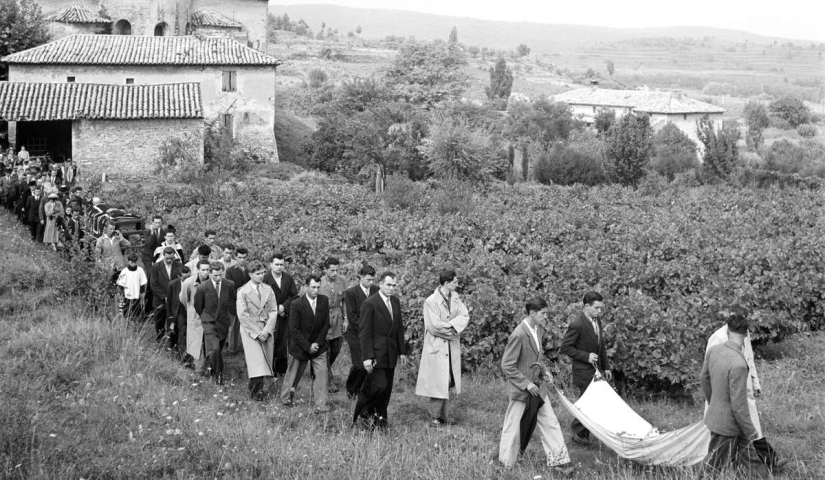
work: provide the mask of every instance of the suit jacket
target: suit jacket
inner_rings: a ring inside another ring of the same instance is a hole
[[[161,229],[157,234],[153,234],[151,229],[148,228],[143,231],[144,244],[141,252],[143,263],[152,263],[154,259],[154,252],[165,240],[165,229]]]
[[[531,366],[536,362],[541,362],[543,358],[543,350],[538,347],[527,326],[522,321],[513,331],[510,336],[501,361],[501,367],[505,377],[507,394],[510,400],[522,401],[526,402],[531,394],[526,390],[531,382]],[[542,342],[544,331],[541,327],[537,327],[538,342]]]
[[[389,297],[393,310],[392,317],[380,294],[375,294],[366,299],[363,303],[359,315],[359,334],[362,360],[375,359],[375,368],[395,368],[399,355],[406,355],[406,348],[400,300],[396,296]]]
[[[165,301],[166,313],[166,317],[172,321],[175,321],[180,314],[186,315],[186,305],[181,303],[180,296],[182,285],[182,277],[179,276],[168,282],[166,290],[166,297]]]
[[[69,218],[64,222],[63,228],[68,242],[75,241],[80,241],[84,236],[84,234],[81,223]]]
[[[598,365],[602,371],[610,369],[606,353],[603,328],[600,319],[596,319],[601,335],[597,336],[591,322],[584,313],[580,311],[569,324],[560,348],[561,353],[568,356],[572,359],[572,380],[575,385],[586,388],[590,383],[595,372],[594,368],[589,362],[589,353],[597,353],[599,358]]]
[[[291,305],[293,301],[297,299],[299,295],[297,287],[292,276],[284,272],[282,273],[281,282],[281,288],[277,285],[271,271],[267,271],[264,277],[263,282],[270,286],[273,290],[276,296],[276,300],[279,306],[283,304],[285,315],[289,315],[291,311]]]
[[[200,318],[203,327],[204,337],[211,334],[216,335],[219,341],[226,340],[232,316],[236,315],[236,290],[232,280],[222,279],[219,299],[212,280],[208,279],[199,285],[196,290],[193,304],[195,311]]]
[[[314,314],[306,294],[291,303],[289,313],[290,341],[289,354],[300,360],[307,360],[315,357],[328,350],[326,337],[330,327],[329,306],[328,298],[319,294],[316,299],[316,306]],[[316,354],[310,354],[309,351],[312,343],[316,343],[320,346]]]
[[[160,305],[166,303],[167,287],[170,281],[175,279],[181,276],[181,272],[182,264],[177,261],[173,261],[171,265],[171,278],[167,273],[165,263],[162,261],[152,265],[150,276],[150,287],[153,294],[153,299],[154,305]]]
[[[40,201],[42,197],[38,198],[32,195],[27,198],[25,210],[26,214],[26,218],[29,224],[39,222],[40,220],[40,215],[39,211],[40,205]]]
[[[359,284],[356,285],[346,290],[344,294],[345,311],[348,324],[345,334],[345,338],[351,349],[356,344],[360,352],[360,342],[359,333],[360,329],[359,316],[361,307],[363,303],[367,298]],[[374,285],[370,285],[369,294],[371,296],[378,292],[379,288]]]
[[[741,436],[753,441],[760,436],[751,419],[749,410],[747,392],[748,366],[743,354],[738,345],[731,341],[709,348],[704,360],[700,382],[705,398],[709,405],[703,421],[711,432],[725,436]]]
[[[226,270],[225,278],[233,281],[234,282],[240,293],[240,289],[248,282],[250,278],[245,269],[237,265],[230,266]]]

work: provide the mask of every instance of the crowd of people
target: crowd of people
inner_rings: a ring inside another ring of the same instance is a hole
[[[165,341],[184,365],[222,385],[225,355],[243,355],[247,368],[249,396],[257,401],[272,398],[289,407],[309,365],[314,410],[323,413],[330,411],[330,396],[343,389],[354,402],[353,425],[366,430],[385,430],[389,424],[388,410],[397,366],[406,364],[408,354],[401,303],[396,295],[398,276],[391,271],[379,272],[364,263],[353,286],[339,272],[340,260],[329,256],[300,286],[285,269],[285,255],[270,253],[266,263],[251,259],[248,248],[217,242],[217,231],[206,230],[200,243],[188,256],[176,237],[176,229],[156,214],[143,233],[143,243],[136,249],[108,222],[99,238],[91,240],[95,260],[109,271],[122,296],[123,315],[133,321],[151,320],[158,341]],[[712,435],[706,465],[716,471],[731,465],[765,479],[782,464],[762,433],[754,399],[761,394],[745,315],[735,314],[709,339],[700,382],[708,403],[705,422]],[[549,397],[554,380],[543,359],[549,308],[544,298],[526,300],[524,316],[511,333],[501,361],[509,402],[504,417],[498,459],[506,468],[514,465],[525,450],[534,430],[538,430],[549,468],[555,475],[568,476],[574,471],[564,437]],[[430,422],[435,426],[456,424],[450,410],[450,395],[461,394],[461,333],[471,325],[470,312],[457,292],[460,279],[454,270],[443,270],[434,281],[435,290],[423,303],[424,335],[415,393],[427,399]],[[30,227],[32,239],[55,246],[62,240],[81,239],[82,188],[73,185],[78,175],[71,163],[43,171],[22,162],[5,166],[0,184],[5,206]],[[559,350],[572,360],[572,383],[581,395],[596,375],[612,380],[602,321],[605,305],[601,294],[590,291],[583,296],[582,308],[569,322]],[[584,449],[596,441],[576,418],[570,426],[572,442]],[[339,378],[332,371],[345,341],[348,346],[352,367]],[[270,396],[265,390],[265,378],[281,379],[279,393]]]

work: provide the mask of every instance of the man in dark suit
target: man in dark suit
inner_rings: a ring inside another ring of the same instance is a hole
[[[282,403],[287,406],[292,405],[294,392],[298,385],[308,362],[310,362],[314,371],[314,377],[312,381],[312,389],[317,411],[328,412],[328,344],[326,338],[330,326],[329,303],[327,297],[319,294],[321,279],[313,274],[306,279],[306,294],[291,303],[289,316],[290,338],[289,353],[292,355],[280,393]]]
[[[185,356],[186,344],[187,316],[186,306],[180,302],[180,294],[183,281],[191,275],[190,267],[182,265],[180,269],[180,276],[170,281],[167,286],[165,303],[166,325],[166,330],[170,336],[176,343],[181,359]]]
[[[276,325],[273,367],[273,371],[276,376],[282,376],[286,374],[289,345],[289,337],[288,316],[292,302],[298,298],[298,289],[293,277],[283,271],[285,264],[284,256],[280,253],[274,253],[270,259],[270,271],[265,274],[263,282],[270,286],[275,293],[279,311],[279,320]]]
[[[153,269],[154,261],[154,255],[155,249],[161,245],[165,237],[165,232],[162,228],[162,218],[159,214],[152,217],[152,223],[144,230],[143,235],[144,243],[141,249],[141,257],[145,272],[150,275]],[[145,311],[151,311],[154,299],[152,287],[150,281],[149,291],[147,291],[146,300]],[[154,303],[156,308],[158,304]]]
[[[39,208],[41,201],[41,194],[35,183],[35,186],[31,187],[31,194],[27,199],[25,210],[25,217],[30,229],[32,240],[36,241],[39,235],[42,235],[42,229],[40,219],[40,213]]]
[[[150,286],[153,297],[155,330],[160,341],[166,331],[166,323],[167,315],[165,310],[167,291],[167,287],[170,281],[179,277],[181,273],[182,264],[176,260],[175,251],[173,247],[166,247],[163,252],[163,261],[153,264],[150,273]],[[170,346],[176,346],[176,338],[170,338]]]
[[[227,268],[226,274],[226,278],[233,281],[239,291],[251,279],[246,270],[246,266],[248,255],[248,250],[244,247],[240,247],[235,250],[235,262],[232,266]],[[244,350],[240,335],[240,324],[237,317],[233,317],[228,338],[227,350],[230,355]]]
[[[217,384],[223,385],[223,358],[221,352],[227,337],[232,315],[236,314],[236,291],[233,281],[223,279],[225,271],[223,263],[218,261],[210,262],[210,280],[203,283],[197,287],[193,302],[194,309],[200,318],[203,328],[205,357],[211,369],[211,373]]]
[[[395,367],[400,362],[403,366],[406,362],[406,348],[400,300],[393,295],[397,287],[396,275],[392,272],[384,272],[380,275],[379,292],[367,298],[362,304],[359,316],[359,335],[361,346],[362,363],[368,375],[364,386],[359,393],[354,415],[353,421],[360,420],[363,427],[370,429],[376,428],[383,429],[388,427],[388,418],[387,409],[392,391]]]
[[[612,380],[612,375],[606,353],[602,324],[599,319],[602,315],[604,308],[602,296],[596,292],[588,292],[583,299],[583,309],[570,322],[561,344],[560,351],[572,359],[572,379],[581,396],[588,387],[596,371],[595,366],[603,371],[608,381]],[[573,442],[582,445],[590,444],[590,433],[575,417],[571,425]]]
[[[363,265],[359,272],[359,283],[344,292],[344,298],[346,318],[347,323],[344,335],[349,347],[352,365],[346,383],[347,394],[351,398],[355,398],[359,391],[367,374],[363,366],[361,355],[361,348],[359,335],[360,329],[359,317],[361,306],[366,299],[379,291],[378,287],[373,284],[376,272],[371,265]]]
[[[748,322],[745,316],[739,313],[734,313],[728,317],[728,342],[711,347],[706,354],[700,379],[702,391],[709,405],[704,418],[704,422],[712,434],[705,463],[708,468],[718,472],[730,466],[743,471],[745,478],[757,478],[766,479],[771,476],[766,466],[756,452],[753,443],[760,435],[751,418],[748,403],[747,383],[749,374],[749,368],[742,351],[748,328]]]

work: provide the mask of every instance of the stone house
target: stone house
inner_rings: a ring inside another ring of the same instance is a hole
[[[9,81],[35,83],[77,83],[131,85],[148,85],[172,83],[196,83],[200,85],[203,116],[206,122],[219,122],[240,142],[267,160],[277,160],[277,148],[274,133],[274,119],[275,71],[280,62],[274,58],[225,37],[172,36],[168,37],[101,35],[74,35],[7,56],[1,60],[8,64]]]
[[[34,153],[48,149],[57,157],[73,158],[87,175],[104,173],[131,176],[150,174],[160,145],[171,136],[184,137],[194,143],[196,159],[202,162],[204,122],[200,84],[196,82],[152,85],[128,85],[68,83],[0,82],[0,120],[8,122],[10,138]]]
[[[164,36],[187,35],[191,33],[228,35],[257,50],[267,52],[266,27],[268,15],[268,0],[57,0],[49,3],[53,10],[43,11],[51,22],[53,39],[77,33],[112,33],[118,35]],[[105,32],[90,30],[89,20],[93,16],[98,27],[105,27]],[[204,16],[210,20],[204,25]]]
[[[711,118],[716,126],[720,126],[725,109],[711,104],[690,98],[677,91],[673,92],[638,90],[614,90],[594,88],[581,88],[553,96],[554,101],[567,103],[572,109],[573,115],[588,124],[592,124],[595,116],[601,109],[613,110],[618,118],[628,113],[647,113],[650,117],[651,125],[656,132],[670,122],[675,125],[701,148],[701,144],[698,140],[696,122],[707,114]]]

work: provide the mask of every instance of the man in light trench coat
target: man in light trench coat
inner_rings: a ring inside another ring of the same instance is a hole
[[[458,279],[455,271],[449,270],[439,273],[439,286],[431,296],[426,299],[423,310],[425,326],[425,335],[415,394],[420,396],[429,397],[429,412],[432,425],[454,424],[456,420],[448,416],[449,388],[454,386],[456,395],[460,393],[461,385],[461,356],[459,335],[467,326],[469,322],[468,310],[455,291],[458,285]]]
[[[247,272],[250,279],[238,292],[236,309],[240,335],[248,371],[250,396],[254,400],[264,400],[264,377],[273,377],[272,369],[274,356],[274,333],[278,317],[278,307],[274,292],[269,285],[262,282],[267,269],[261,261],[251,261],[247,267]]]

